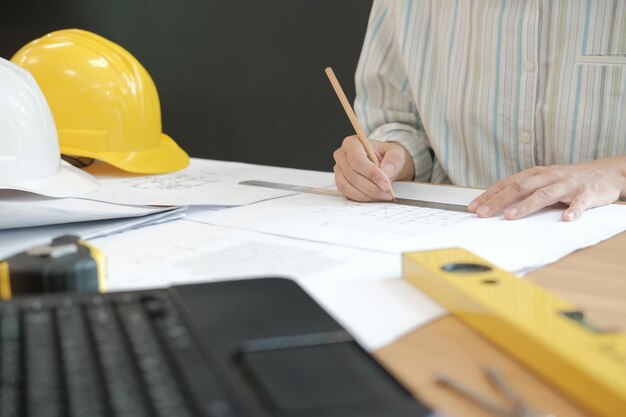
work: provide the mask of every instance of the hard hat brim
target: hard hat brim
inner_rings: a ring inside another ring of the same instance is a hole
[[[23,180],[10,183],[0,183],[0,189],[10,189],[24,191],[51,197],[60,198],[77,197],[89,194],[98,190],[99,184],[95,178],[89,174],[71,165],[64,161],[61,161],[61,166],[59,171],[53,175],[48,177],[36,179]]]
[[[159,146],[149,150],[129,152],[105,152],[93,153],[88,151],[70,148],[61,146],[61,153],[69,155],[73,155],[92,158],[105,162],[127,172],[139,174],[162,174],[177,171],[187,167],[189,164],[189,157],[186,152],[179,147],[174,140],[165,134],[161,134],[161,138]]]

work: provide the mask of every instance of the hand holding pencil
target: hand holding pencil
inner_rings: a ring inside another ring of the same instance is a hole
[[[413,162],[406,148],[395,142],[388,142],[370,141],[357,119],[331,68],[326,68],[326,73],[341,103],[357,134],[344,139],[341,147],[334,152],[334,157],[336,164],[334,168],[336,184],[343,195],[350,199],[365,202],[395,200],[392,185],[393,180],[412,180],[414,173]]]

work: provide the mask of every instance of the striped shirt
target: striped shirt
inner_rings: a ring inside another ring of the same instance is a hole
[[[406,147],[415,161],[415,181],[448,182],[464,186],[487,187],[502,178],[537,165],[572,164],[626,153],[626,0],[374,0],[366,35],[355,78],[357,94],[354,109],[372,139],[397,141]]]

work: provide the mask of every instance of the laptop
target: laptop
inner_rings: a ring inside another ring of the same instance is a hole
[[[168,288],[92,295],[80,294],[57,294],[23,297],[0,303],[0,416],[143,417],[242,417],[246,416],[323,417],[422,417],[435,415],[395,380],[329,315],[294,282],[282,277],[174,286]]]

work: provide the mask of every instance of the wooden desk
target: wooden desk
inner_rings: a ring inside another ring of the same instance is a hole
[[[480,368],[483,364],[495,365],[524,397],[535,410],[554,413],[558,417],[591,417],[590,413],[582,409],[533,374],[454,318],[448,315],[406,336],[395,343],[376,352],[376,357],[419,398],[432,407],[451,417],[494,417],[487,412],[449,390],[438,386],[432,382],[432,375],[437,371],[442,371],[496,400],[500,398],[483,377]],[[624,329],[626,321],[626,231],[618,236],[594,246],[574,253],[556,263],[530,274],[526,278],[549,289],[581,307],[592,323]]]

